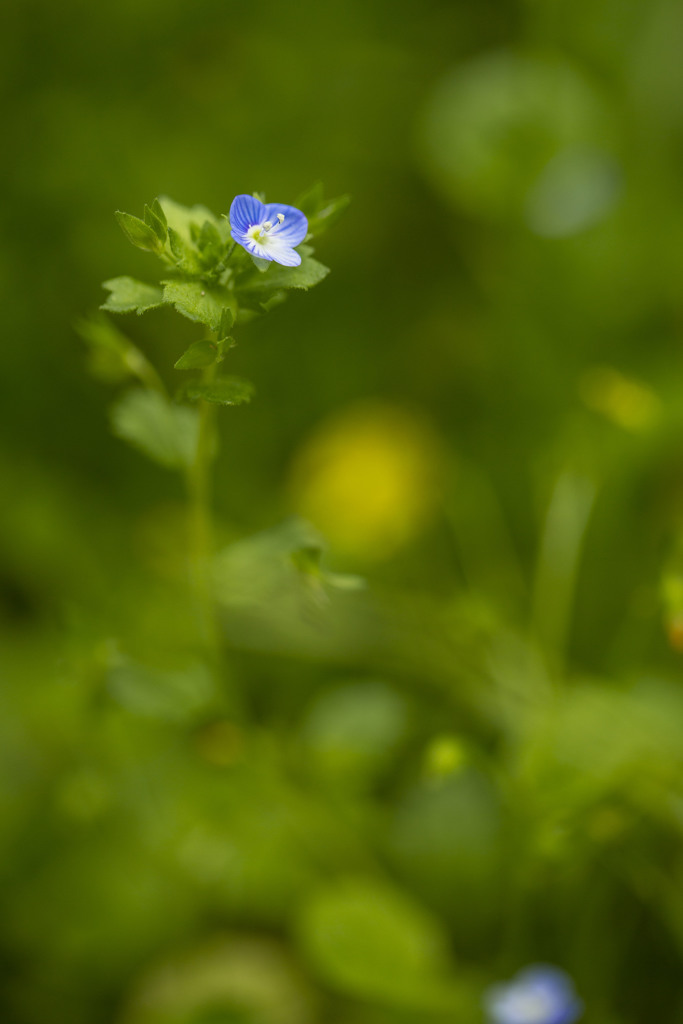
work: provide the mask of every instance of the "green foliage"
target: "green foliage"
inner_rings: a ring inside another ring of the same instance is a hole
[[[153,229],[159,241],[163,246],[167,237],[167,221],[165,213],[157,197],[150,206],[145,205],[144,212],[144,217],[145,223]]]
[[[325,199],[322,183],[318,182],[300,196],[296,201],[294,205],[305,213],[308,219],[310,236],[315,237],[319,236],[337,221],[350,203],[351,197],[346,194],[332,199]]]
[[[211,288],[199,281],[181,280],[164,281],[164,300],[170,303],[187,318],[205,325],[213,332],[219,332],[224,322],[224,309],[229,309],[234,300],[230,292],[224,288]]]
[[[668,0],[566,4],[411,4],[404,0],[335,5],[128,4],[63,6],[34,0],[3,11],[4,134],[12,166],[4,178],[3,319],[0,540],[0,832],[3,866],[1,1020],[28,1024],[483,1024],[482,993],[528,963],[555,962],[573,975],[589,1024],[679,1022],[683,965],[681,447],[683,224],[680,189],[683,6]],[[207,656],[193,592],[184,473],[166,474],[101,434],[107,388],[85,381],[72,363],[74,316],[97,297],[92,277],[197,283],[233,296],[217,332],[167,306],[148,317],[103,315],[78,326],[97,375],[187,400],[182,380],[206,385],[214,366],[175,373],[171,365],[193,344],[238,338],[220,368],[255,380],[260,401],[239,415],[199,402],[204,452],[218,454],[214,476],[218,658]],[[253,182],[305,209],[316,252],[299,251],[334,268],[312,302],[272,282],[276,264],[260,272],[218,215]],[[448,940],[447,964],[404,992],[391,933],[407,931],[368,887],[421,909]],[[390,425],[386,447],[346,408],[354,400],[417,414],[431,425],[438,455],[432,484],[410,470],[410,436]],[[106,211],[137,195],[131,208],[162,241],[152,182],[187,198],[205,195],[215,211],[159,199],[179,252],[131,249]],[[293,199],[313,172],[354,197],[353,220],[332,237],[323,191]],[[426,509],[389,556],[373,541],[344,548],[346,537],[389,536],[415,494],[428,496]],[[362,921],[357,927],[335,907],[301,940],[302,912],[338,887]],[[290,510],[315,518],[321,510],[330,546],[301,528],[266,529]],[[369,586],[353,593],[330,586],[333,570],[363,573]],[[430,1009],[424,989],[462,992],[464,1002]],[[393,962],[394,993],[375,951],[380,942]],[[363,975],[359,949],[381,981]]]
[[[136,217],[130,214],[117,210],[116,217],[125,235],[133,245],[143,250],[158,253],[164,249],[155,228]]]
[[[174,368],[182,370],[191,369],[200,369],[207,368],[215,364],[219,357],[219,348],[216,343],[208,340],[203,340],[193,343],[179,359],[174,363]]]
[[[90,368],[95,376],[111,381],[120,381],[129,376],[137,377],[145,386],[158,387],[158,378],[152,366],[140,350],[104,316],[79,320],[76,325],[77,331],[90,348]]]
[[[226,405],[241,405],[249,402],[254,394],[254,387],[249,381],[233,376],[222,376],[207,384],[190,385],[187,389],[187,396],[192,399],[201,399],[213,404]]]
[[[261,276],[253,277],[241,284],[241,290],[245,293],[256,293],[273,292],[291,288],[307,290],[319,283],[327,276],[330,270],[321,263],[309,256],[303,256],[300,266],[289,268],[270,263],[265,273]]]
[[[108,298],[100,308],[110,312],[122,313],[134,311],[139,315],[149,310],[157,308],[166,302],[161,288],[143,283],[129,277],[124,276],[105,281],[102,286],[111,293]]]
[[[436,919],[403,893],[375,880],[362,878],[347,878],[319,891],[304,907],[298,924],[302,948],[317,972],[326,983],[350,996],[423,1010],[454,1009],[457,1001],[447,981],[446,939]]]
[[[175,261],[176,269],[181,273],[191,276],[195,276],[201,273],[202,267],[200,256],[194,244],[173,228],[169,226],[168,234],[170,249]]]
[[[311,763],[312,773],[323,773],[324,777],[344,787],[365,788],[389,765],[409,733],[408,715],[409,711],[406,700],[384,683],[376,681],[365,681],[360,683],[348,683],[323,692],[313,701],[302,727],[301,738]]]
[[[175,405],[159,392],[136,389],[127,392],[116,402],[111,411],[112,426],[115,434],[130,443],[152,459],[169,468],[183,469],[191,464],[196,450],[198,425],[196,410]]]
[[[222,310],[220,323],[218,333],[219,339],[227,338],[232,327],[235,321],[234,313],[230,306],[225,306]]]
[[[108,674],[107,689],[113,700],[132,714],[155,720],[191,724],[207,713],[216,699],[214,680],[205,665],[197,663],[181,670],[155,669],[118,657]]]

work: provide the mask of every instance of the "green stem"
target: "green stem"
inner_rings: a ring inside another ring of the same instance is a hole
[[[201,640],[207,650],[213,666],[218,668],[220,646],[215,604],[213,598],[211,579],[211,563],[213,552],[213,528],[211,510],[211,466],[215,452],[215,405],[200,399],[198,436],[195,457],[188,474],[190,574]],[[217,368],[213,366],[204,371],[204,383],[212,383]]]

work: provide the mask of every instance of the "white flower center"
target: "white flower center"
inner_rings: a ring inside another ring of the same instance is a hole
[[[246,233],[248,237],[258,244],[263,245],[267,245],[269,238],[269,233],[273,228],[273,222],[266,220],[260,224],[251,226]],[[285,219],[284,213],[277,213],[278,226],[283,223]]]

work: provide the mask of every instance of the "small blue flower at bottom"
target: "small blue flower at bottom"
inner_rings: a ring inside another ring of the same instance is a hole
[[[491,986],[485,996],[484,1005],[492,1024],[573,1024],[583,1013],[583,1004],[577,997],[571,978],[560,969],[548,965],[539,964],[530,967],[519,973],[508,983]]]
[[[308,221],[304,214],[293,206],[275,203],[265,204],[253,196],[243,194],[235,197],[231,205],[229,216],[232,238],[253,255],[267,261],[274,261],[285,266],[292,267],[300,265],[302,257],[293,248],[302,242],[308,232]]]

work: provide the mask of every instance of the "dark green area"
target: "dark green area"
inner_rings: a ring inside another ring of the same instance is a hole
[[[247,4],[222,0],[14,1],[0,13],[2,120],[0,285],[3,331],[0,385],[0,1019],[12,1024],[462,1024],[482,1020],[482,991],[531,962],[554,962],[573,976],[590,1024],[683,1022],[683,458],[683,63],[683,8],[673,0],[455,0],[342,0]],[[213,400],[252,403],[216,409],[222,438],[214,474],[223,668],[206,667],[187,585],[183,468],[192,456],[193,412],[123,394],[121,377],[157,368],[170,395],[195,387],[212,357],[193,305],[212,296],[179,294],[163,309],[156,256],[131,246],[113,215],[118,209],[147,220],[123,225],[152,250],[166,232],[156,195],[225,214],[238,192],[289,203],[320,179],[328,196],[351,194],[351,205],[315,244],[315,258],[332,271],[312,292],[268,293],[281,269],[254,276],[247,304],[270,313],[230,325],[216,302],[216,333],[230,336]],[[316,519],[309,483],[330,471],[357,503]],[[404,499],[382,513],[381,480],[395,457]],[[165,427],[138,453],[120,440],[140,435],[140,421]],[[108,320],[85,322],[110,295]]]

